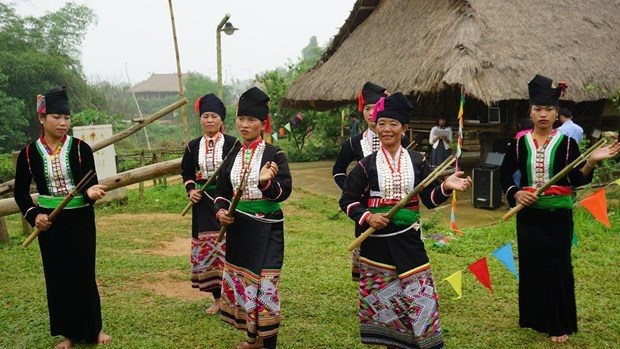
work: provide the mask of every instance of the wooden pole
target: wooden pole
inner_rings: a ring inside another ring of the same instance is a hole
[[[578,165],[582,162],[587,160],[587,159],[591,153],[606,142],[603,138],[589,148],[576,159],[569,164],[545,183],[539,188],[534,192],[538,196],[542,193],[552,185],[565,176]],[[513,208],[502,217],[502,220],[505,221],[514,215],[526,206],[519,204]]]
[[[177,38],[174,16],[173,9],[172,0],[169,0],[169,6],[171,21],[176,61],[178,82],[179,86],[179,94],[180,98],[184,98],[184,88],[182,75],[181,70]],[[185,107],[182,107],[181,110],[183,127],[184,131],[184,145],[189,141],[189,128],[186,113]]]
[[[10,241],[9,237],[6,222],[6,221],[4,217],[0,217],[0,244],[6,244]]]
[[[456,160],[453,155],[451,155],[445,160],[421,182],[410,192],[388,211],[386,215],[388,219],[391,219],[396,212],[402,208],[416,195],[423,189],[435,180],[438,176],[442,174],[446,168],[452,164]],[[357,247],[369,236],[376,230],[371,226],[348,246],[348,251],[353,251]]]
[[[141,181],[139,184],[139,199],[142,200],[144,199],[144,182]],[[144,155],[144,151],[141,151],[140,154],[140,159],[139,161],[140,167],[141,169],[144,165],[145,156]]]
[[[88,184],[88,182],[94,178],[96,174],[95,174],[94,170],[90,170],[80,181],[75,187],[63,200],[48,216],[48,220],[51,222],[78,193]],[[41,231],[36,227],[33,231],[28,237],[22,244],[22,248],[26,247],[39,235]]]
[[[91,148],[95,152],[104,148],[110,145],[135,133],[154,121],[186,104],[188,101],[184,98],[180,99],[180,100],[161,109],[155,113],[141,120],[135,125],[127,129],[116,134],[111,137],[93,145]],[[14,190],[14,179],[0,184],[0,195]]]
[[[174,175],[180,173],[181,169],[181,158],[176,159],[146,166],[140,168],[127,171],[99,180],[99,184],[106,185],[108,191],[133,184],[149,180],[164,175]],[[9,198],[0,200],[0,216],[4,216],[21,212],[18,207],[13,198]],[[38,202],[38,194],[30,194],[34,202]]]
[[[32,228],[30,225],[22,215],[20,218],[22,229],[22,234],[27,236],[31,234],[32,232]],[[17,160],[19,153],[18,151],[13,151],[12,154],[13,159],[13,163],[16,167]]]

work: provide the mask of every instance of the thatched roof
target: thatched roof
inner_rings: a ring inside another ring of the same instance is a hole
[[[133,86],[132,88],[135,93],[162,92],[178,93],[179,89],[178,77],[177,74],[158,74],[152,73],[150,77],[143,81]],[[184,79],[186,75],[182,74],[182,78]]]
[[[291,108],[328,109],[353,102],[363,83],[369,80],[384,86],[390,91],[401,91],[414,96],[438,92],[449,86],[463,85],[469,95],[489,105],[494,102],[527,98],[527,82],[537,73],[568,82],[569,88],[566,98],[578,102],[605,99],[602,90],[586,91],[585,86],[592,83],[611,92],[620,86],[620,69],[618,63],[620,55],[620,2],[616,0],[545,0],[491,0],[485,1],[465,0],[358,0],[348,18],[315,68],[295,81],[281,102],[282,106]]]

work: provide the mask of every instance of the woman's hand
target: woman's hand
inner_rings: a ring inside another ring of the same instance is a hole
[[[464,175],[464,171],[458,171],[447,177],[443,183],[445,190],[452,190],[463,191],[467,190],[471,187],[472,183],[472,179],[468,176],[465,178],[460,178]]]
[[[366,220],[367,223],[376,230],[379,230],[384,228],[388,225],[390,221],[385,213],[372,213]]]
[[[620,153],[620,144],[617,140],[606,146],[598,148],[591,153],[587,160],[587,164],[593,167],[596,163],[605,159],[612,158],[616,156]]]
[[[48,219],[48,215],[46,214],[38,214],[35,219],[35,227],[40,231],[44,231],[48,230],[51,225],[51,223]]]
[[[267,162],[261,169],[259,175],[259,179],[261,186],[263,186],[269,181],[273,179],[274,179],[278,172],[278,167],[276,163],[274,162]]]
[[[233,223],[234,221],[234,217],[232,216],[228,216],[228,211],[226,210],[222,210],[218,213],[217,218],[222,226],[226,227]]]
[[[189,192],[189,200],[195,204],[199,202],[202,198],[202,192],[196,189],[191,189]]]
[[[536,194],[532,192],[524,190],[520,190],[516,192],[514,196],[517,203],[525,206],[529,206],[535,202],[536,202],[537,198],[538,198]]]
[[[86,193],[89,198],[94,201],[98,200],[105,196],[105,191],[107,188],[107,186],[103,185],[96,184],[87,189]]]

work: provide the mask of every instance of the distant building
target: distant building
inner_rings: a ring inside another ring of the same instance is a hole
[[[177,74],[158,74],[152,73],[149,78],[133,86],[132,89],[137,98],[153,99],[160,98],[165,98],[179,95],[179,86]],[[183,81],[187,75],[182,75]]]

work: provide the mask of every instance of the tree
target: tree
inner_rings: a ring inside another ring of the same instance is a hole
[[[0,145],[0,151],[5,152],[17,149],[21,146],[21,140],[25,139],[25,135],[22,130],[27,126],[28,122],[23,116],[25,115],[25,107],[24,102],[16,98],[8,96],[4,91],[6,87],[6,77],[0,73]]]
[[[35,96],[56,85],[68,86],[73,113],[87,107],[98,107],[102,99],[88,85],[83,75],[79,57],[81,44],[88,27],[96,21],[96,17],[92,10],[86,6],[67,3],[57,11],[47,13],[40,18],[19,16],[10,4],[0,3],[0,73],[6,77],[6,84],[2,91],[7,97],[21,100],[24,105],[17,120],[24,119],[29,121],[30,125],[14,124],[13,129],[27,134],[31,137],[35,137],[39,131],[37,120],[34,116],[35,104]],[[20,147],[27,143],[27,139],[23,138],[12,147]]]
[[[333,122],[340,119],[339,110],[323,112],[309,111],[296,111],[279,107],[280,101],[286,93],[294,80],[314,66],[325,50],[317,44],[317,38],[313,36],[306,47],[302,49],[302,56],[295,62],[291,62],[284,68],[277,68],[263,73],[256,76],[256,80],[264,85],[267,93],[270,97],[270,106],[273,128],[289,125],[290,130],[289,134],[297,151],[302,152],[307,144],[307,140],[310,135],[320,136],[327,142],[321,142],[327,147],[338,148],[335,141],[340,126],[338,122]]]

